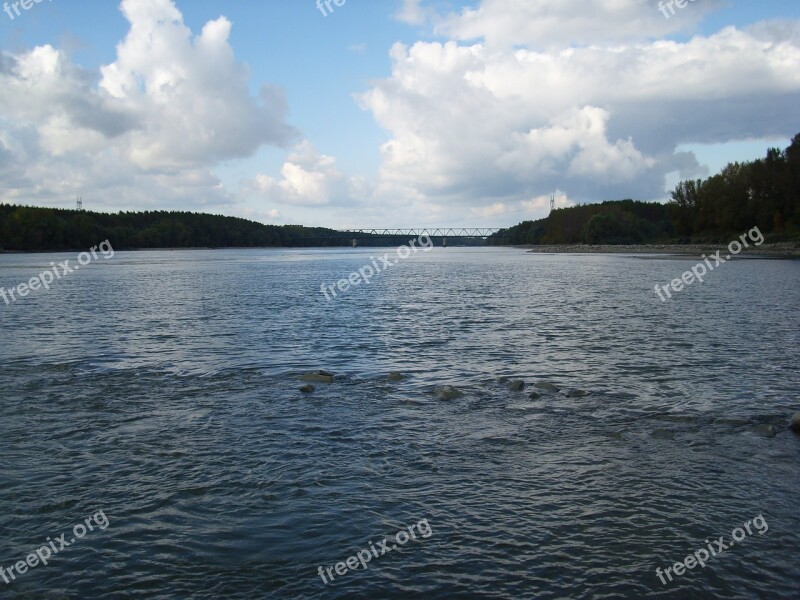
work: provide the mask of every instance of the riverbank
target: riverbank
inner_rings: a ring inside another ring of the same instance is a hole
[[[720,250],[727,254],[726,245],[700,244],[681,245],[673,244],[624,245],[598,245],[568,244],[566,245],[533,245],[514,246],[532,253],[546,253],[550,254],[571,253],[622,254],[665,254],[695,256],[711,255]],[[752,246],[744,250],[739,256],[753,256],[787,258],[800,258],[800,242],[780,242],[782,243],[764,244],[758,247]]]

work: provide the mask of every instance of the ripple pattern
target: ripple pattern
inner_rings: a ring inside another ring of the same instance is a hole
[[[370,250],[119,253],[46,293],[0,308],[0,457],[0,566],[7,567],[100,509],[109,517],[109,529],[94,532],[0,590],[1,598],[429,598],[796,598],[800,540],[797,524],[800,439],[785,428],[788,416],[799,410],[800,262],[769,260],[736,260],[668,303],[661,303],[651,288],[684,272],[687,260],[671,257],[529,255],[516,250],[448,248],[409,259],[330,303],[318,289],[369,263]],[[666,567],[761,513],[770,530],[749,537],[709,563],[663,586],[654,571]],[[422,519],[427,519],[434,531],[325,586],[317,572]],[[0,287],[23,281],[55,257],[0,255]],[[318,384],[311,395],[299,392],[301,374],[321,368],[337,373],[333,384]],[[455,385],[464,396],[445,402],[434,393],[438,385]],[[524,379],[525,391],[510,391],[505,378]],[[548,382],[559,391],[532,385]]]

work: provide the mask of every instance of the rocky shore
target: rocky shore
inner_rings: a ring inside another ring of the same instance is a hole
[[[687,245],[665,244],[637,245],[596,245],[569,244],[565,245],[534,245],[516,246],[531,253],[611,253],[634,254],[663,254],[697,256],[714,254],[718,250],[725,250],[725,244],[697,244]],[[752,256],[794,258],[800,257],[800,242],[780,242],[782,243],[764,244],[758,247],[752,246],[742,252],[739,256]]]

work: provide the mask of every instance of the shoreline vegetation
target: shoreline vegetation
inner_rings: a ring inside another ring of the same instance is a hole
[[[769,149],[765,158],[750,162],[729,164],[721,173],[707,179],[681,182],[674,190],[668,203],[621,200],[581,205],[554,210],[544,219],[523,222],[484,239],[460,239],[459,245],[524,247],[532,252],[554,252],[703,254],[713,252],[756,226],[764,235],[765,245],[747,250],[746,254],[800,257],[800,133],[785,150]],[[267,225],[240,218],[202,213],[159,211],[108,213],[0,204],[0,252],[57,252],[77,251],[92,247],[99,240],[108,239],[117,250],[144,250],[351,247],[354,234],[327,228],[296,225]],[[388,247],[406,244],[408,239],[359,234],[356,242],[363,247]]]
[[[653,246],[662,251],[688,251],[691,246],[719,248],[755,227],[764,234],[768,247],[759,250],[759,254],[772,252],[793,254],[800,239],[800,133],[785,150],[769,149],[765,158],[750,162],[729,164],[718,174],[704,180],[690,180],[678,183],[667,204],[629,200],[603,202],[553,210],[546,218],[524,222],[499,232],[488,239],[488,244],[559,248],[563,252],[576,251],[570,248],[606,247],[608,252],[619,252],[624,245],[645,250]]]
[[[200,213],[165,211],[103,213],[72,209],[60,209],[0,204],[0,251],[42,252],[47,251],[74,251],[93,246],[98,240],[107,239],[119,250],[209,248],[310,247],[343,246],[351,242],[352,236],[331,229],[293,225],[267,225],[240,218]]]
[[[530,245],[496,246],[492,247],[511,247],[532,253],[547,254],[640,254],[690,256],[710,255],[720,249],[721,245],[705,244],[651,244],[617,245],[563,244],[556,245]],[[793,242],[764,243],[759,247],[751,247],[742,251],[738,258],[800,258],[800,240]],[[286,246],[224,246],[222,247],[162,247],[122,249],[133,252],[225,250],[238,250],[251,249],[278,250],[288,248],[317,248],[322,249],[326,247]],[[44,250],[0,250],[0,254],[32,254],[45,252]],[[70,252],[80,251],[80,248],[65,250],[55,250],[46,252]],[[374,244],[367,247],[393,247],[393,245]],[[326,246],[330,247],[350,247],[348,246]]]

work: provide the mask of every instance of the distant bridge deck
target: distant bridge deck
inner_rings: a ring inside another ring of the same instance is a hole
[[[353,229],[341,230],[341,232],[353,236],[356,238],[360,236],[381,237],[419,237],[425,235],[432,238],[486,238],[500,231],[500,228],[476,228],[468,227],[464,228],[452,227],[439,227],[437,228],[382,229],[381,228],[363,229]]]

